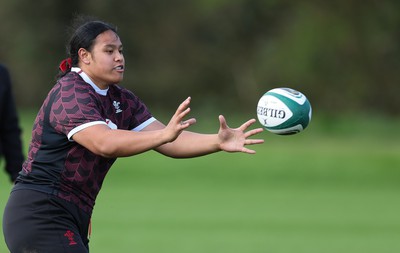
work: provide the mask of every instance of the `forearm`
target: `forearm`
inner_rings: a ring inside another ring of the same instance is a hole
[[[169,140],[165,135],[162,130],[135,132],[126,130],[110,129],[104,126],[95,126],[85,129],[77,133],[73,136],[73,140],[84,146],[92,152],[105,157],[126,157],[141,153],[155,148],[165,143]]]
[[[113,140],[108,142],[104,146],[108,145],[108,149],[104,152],[106,156],[117,157],[125,157],[134,155],[142,153],[155,148],[166,143],[166,139],[165,139],[161,130],[152,131],[144,132],[124,131],[116,130],[111,130],[110,135],[108,140]]]
[[[201,156],[213,153],[220,151],[218,135],[216,134],[203,134],[187,131],[183,131],[175,141],[159,146],[155,150],[167,156],[175,158],[188,158]]]

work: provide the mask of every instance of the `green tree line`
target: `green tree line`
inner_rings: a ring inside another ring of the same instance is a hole
[[[238,110],[255,107],[262,94],[275,87],[292,87],[306,94],[313,106],[313,110],[335,113],[361,112],[400,115],[399,83],[400,57],[400,2],[395,0],[378,1],[372,0],[294,1],[280,0],[196,0],[192,1],[172,0],[168,1],[158,0],[141,1],[137,0],[73,0],[65,1],[43,0],[34,1],[22,0],[3,0],[0,4],[0,61],[9,67],[14,85],[14,91],[19,107],[38,107],[49,90],[54,84],[59,62],[66,57],[65,44],[69,37],[67,29],[74,15],[79,14],[91,15],[117,25],[123,44],[126,61],[125,80],[121,85],[133,90],[147,103],[156,106],[174,107],[189,94],[200,106],[232,108]]]

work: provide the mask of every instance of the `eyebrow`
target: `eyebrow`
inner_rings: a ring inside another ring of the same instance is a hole
[[[121,48],[124,46],[122,44],[118,46],[114,44],[108,44],[104,45],[104,48],[110,47],[113,48]]]
[[[114,49],[118,48],[116,49],[122,49],[123,47],[123,45],[122,44],[118,46],[114,44],[107,44],[102,47],[107,49],[108,48]]]

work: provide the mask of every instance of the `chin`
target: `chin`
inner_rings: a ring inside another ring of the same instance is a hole
[[[114,78],[110,80],[110,83],[117,84],[118,84],[123,81],[123,76],[122,76],[118,78]]]

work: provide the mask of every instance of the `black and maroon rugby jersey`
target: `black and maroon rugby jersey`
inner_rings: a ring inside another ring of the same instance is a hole
[[[59,80],[49,93],[38,113],[33,126],[32,139],[29,148],[28,157],[18,178],[14,190],[23,189],[32,189],[53,194],[77,205],[87,213],[91,213],[99,190],[108,171],[115,160],[96,155],[72,140],[72,135],[82,129],[97,124],[106,124],[113,128],[129,130],[139,130],[155,120],[147,108],[138,97],[131,92],[117,85],[112,85],[101,95],[86,74],[77,68],[72,68],[76,71],[72,71]]]

